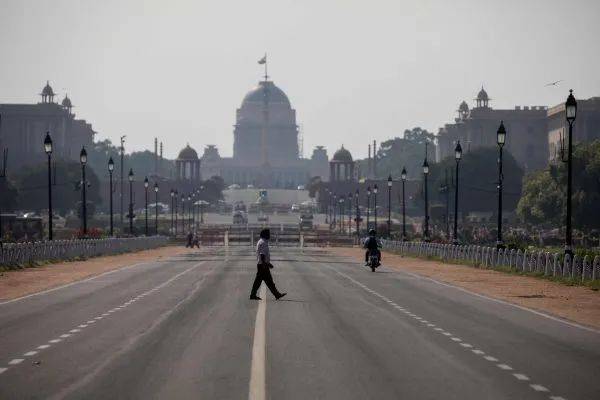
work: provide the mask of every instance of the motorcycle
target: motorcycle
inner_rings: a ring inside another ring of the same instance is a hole
[[[380,262],[380,257],[379,252],[374,252],[374,251],[369,254],[368,261],[368,266],[371,268],[372,272],[375,272],[375,269],[381,265]]]

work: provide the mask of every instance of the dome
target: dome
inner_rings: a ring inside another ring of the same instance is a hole
[[[468,112],[469,110],[468,104],[464,101],[463,100],[459,106],[458,112]]]
[[[44,96],[53,96],[55,95],[52,88],[49,84],[49,81],[47,81],[47,83],[43,89],[41,95]]]
[[[264,102],[265,90],[269,91],[268,92],[268,99],[269,103],[282,103],[290,107],[291,107],[290,101],[285,93],[271,81],[261,81],[258,86],[253,89],[246,94],[242,102],[241,108],[250,103],[258,103],[262,104]]]
[[[73,108],[72,103],[68,95],[65,95],[65,97],[62,101],[62,106],[66,108]]]
[[[332,160],[332,161],[345,162],[352,162],[353,160],[351,153],[342,145],[342,147],[334,153]]]
[[[185,148],[181,150],[178,156],[178,159],[185,160],[197,160],[198,158],[197,152],[187,144]]]
[[[489,99],[487,92],[484,90],[483,85],[477,96],[477,100],[479,100],[488,101]]]

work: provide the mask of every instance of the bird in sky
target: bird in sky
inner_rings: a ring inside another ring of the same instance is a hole
[[[544,86],[558,86],[558,83],[562,82],[564,80],[557,80],[559,81],[555,81],[547,84]]]

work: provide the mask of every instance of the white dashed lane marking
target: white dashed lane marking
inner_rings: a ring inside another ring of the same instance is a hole
[[[536,391],[541,392],[548,392],[549,390],[545,387],[541,385],[537,384],[531,384],[530,387]]]
[[[154,288],[143,293],[125,303],[106,312],[101,315],[87,321],[70,330],[69,333],[65,333],[59,336],[58,338],[47,341],[51,344],[46,344],[38,346],[36,350],[29,351],[23,354],[27,357],[38,354],[38,350],[43,350],[49,348],[53,344],[59,343],[68,338],[80,332],[89,325],[95,323],[112,314],[125,308],[129,305],[134,303],[135,301],[160,289],[166,286],[181,276],[205,263],[201,262],[177,274]],[[21,358],[17,358],[8,362],[8,366],[18,365],[25,360]],[[0,374],[8,370],[8,368],[0,368]]]
[[[338,271],[330,266],[326,267],[349,280],[366,291],[380,298],[385,302],[392,305],[397,309],[416,320],[421,322],[428,327],[447,337],[454,342],[459,344],[463,347],[470,350],[475,354],[491,362],[500,362],[498,358],[488,355],[483,350],[477,349],[473,349],[473,345],[464,342],[459,338],[432,323],[418,315],[398,305],[386,297],[376,292],[344,273]],[[539,384],[530,384],[529,387],[537,392],[551,392],[548,388]],[[520,373],[514,373],[512,374],[518,381],[529,381],[529,377]],[[506,371],[513,371],[514,368],[504,363],[499,363],[495,365],[500,369]],[[558,396],[550,396],[549,400],[566,400],[565,398]]]

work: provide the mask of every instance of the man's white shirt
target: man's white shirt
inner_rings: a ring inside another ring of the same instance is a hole
[[[257,242],[256,248],[257,262],[257,263],[261,263],[261,255],[264,255],[265,261],[266,263],[270,263],[270,253],[269,248],[268,241],[262,238]]]

